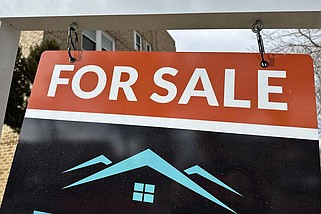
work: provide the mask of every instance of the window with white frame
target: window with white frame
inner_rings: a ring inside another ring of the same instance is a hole
[[[145,44],[145,51],[150,52],[152,51],[152,49],[151,45],[147,42]]]
[[[107,33],[103,31],[99,30],[84,30],[82,33],[82,49],[85,50],[96,50],[111,51],[115,50],[115,39]]]
[[[134,49],[137,51],[142,51],[142,38],[140,34],[136,31],[134,31]]]

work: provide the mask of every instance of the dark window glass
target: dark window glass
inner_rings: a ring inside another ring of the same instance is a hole
[[[113,42],[104,36],[102,34],[102,49],[105,50],[112,50],[113,48]]]
[[[96,43],[89,39],[87,36],[83,35],[82,38],[82,49],[87,50],[96,50]]]
[[[151,51],[151,47],[148,43],[146,46],[146,51],[150,52]]]
[[[83,33],[84,34],[89,38],[90,38],[94,41],[96,41],[96,31],[94,30],[84,30]]]
[[[141,39],[140,35],[136,34],[136,50],[141,50]]]

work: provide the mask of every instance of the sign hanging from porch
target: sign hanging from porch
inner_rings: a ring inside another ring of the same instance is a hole
[[[258,54],[230,53],[92,52],[82,52],[79,60],[74,63],[69,63],[66,51],[48,51],[43,54],[40,62],[7,186],[2,207],[3,213],[242,213],[250,210],[256,213],[278,213],[301,212],[316,213],[320,211],[320,170],[313,67],[312,59],[305,55],[268,54],[270,66],[264,69],[260,67]]]

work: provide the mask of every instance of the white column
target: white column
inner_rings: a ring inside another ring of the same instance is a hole
[[[2,128],[5,114],[8,97],[10,89],[11,82],[16,55],[20,36],[20,32],[8,24],[7,22],[0,19],[0,136],[1,134]]]

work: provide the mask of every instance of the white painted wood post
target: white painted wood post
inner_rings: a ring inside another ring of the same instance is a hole
[[[20,36],[20,32],[13,27],[9,25],[6,21],[0,20],[0,137],[1,133],[5,114],[7,102],[9,94],[14,65],[16,57],[19,40]]]

